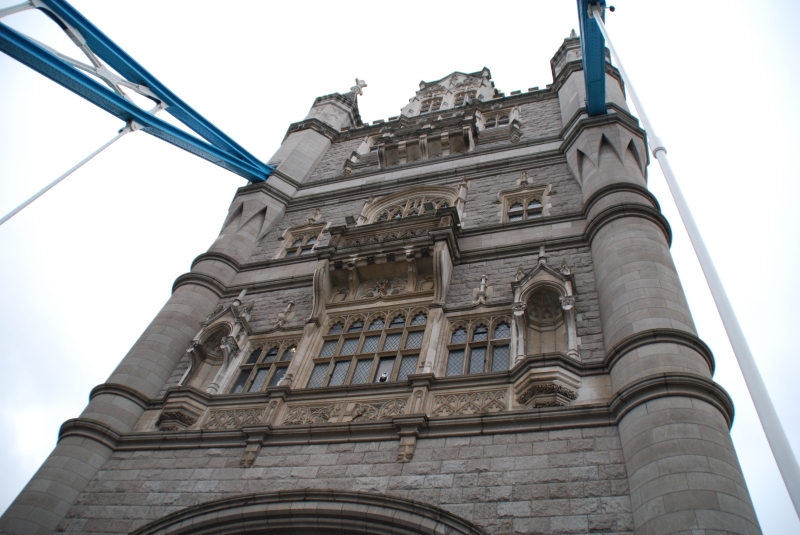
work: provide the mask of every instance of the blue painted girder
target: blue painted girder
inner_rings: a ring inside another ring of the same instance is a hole
[[[274,168],[260,161],[237,144],[178,98],[68,4],[60,0],[43,0],[46,7],[81,33],[90,49],[99,57],[129,81],[148,87],[153,94],[168,106],[166,110],[187,126],[209,141],[207,142],[197,138],[145,111],[20,34],[0,22],[0,50],[124,121],[135,121],[148,133],[237,174],[252,182],[264,182]]]
[[[605,11],[605,0],[577,0],[579,14],[583,69],[584,73],[586,90],[586,104],[589,116],[602,115],[606,113],[605,65],[605,45],[604,38],[597,24],[589,15],[590,6],[600,5]]]

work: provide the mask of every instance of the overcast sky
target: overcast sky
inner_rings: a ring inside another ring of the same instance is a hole
[[[5,376],[0,394],[0,510],[5,509],[53,448],[61,422],[80,415],[91,388],[105,380],[170,295],[172,283],[214,241],[236,188],[245,180],[140,132],[125,137],[0,229],[0,356]],[[800,81],[799,2],[704,1],[673,3],[620,0],[607,18],[608,28],[653,122],[668,149],[672,163],[725,284],[795,451],[800,453],[800,417],[796,416],[799,365],[797,305],[800,301],[800,175],[796,162],[800,140]],[[303,119],[316,96],[348,90],[358,76],[369,84],[359,102],[362,118],[371,121],[397,115],[422,80],[436,80],[455,70],[471,72],[490,67],[496,86],[507,93],[552,83],[549,60],[578,21],[574,0],[489,3],[372,3],[310,2],[129,1],[71,0],[75,7],[181,98],[264,162],[277,150],[289,124]],[[0,54],[0,214],[4,214],[111,138],[123,126],[119,121],[6,56]],[[800,526],[775,465],[709,293],[657,164],[649,167],[650,184],[674,230],[673,254],[701,337],[713,348],[717,363],[716,379],[732,395],[737,409],[732,435],[765,534],[800,533]],[[2,22],[77,58],[81,57],[68,39],[42,13],[31,11],[5,18]],[[0,9],[20,1],[0,0]]]

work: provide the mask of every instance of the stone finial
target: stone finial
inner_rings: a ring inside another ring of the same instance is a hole
[[[319,220],[321,216],[321,212],[319,208],[317,208],[313,214],[307,221],[308,224],[311,224]]]
[[[523,279],[525,277],[525,273],[523,267],[519,267],[515,275],[515,281],[519,281]]]
[[[363,95],[363,88],[367,87],[367,83],[363,80],[356,78],[355,81],[356,81],[356,85],[350,88],[350,90],[360,96]]]
[[[570,34],[569,37],[571,39],[576,38],[578,37],[575,31],[575,29],[572,29]]]
[[[488,275],[482,275],[480,280],[479,287],[474,290],[475,299],[475,303],[483,305],[488,301],[488,297],[492,292],[493,288],[490,286],[488,286]]]
[[[544,244],[539,247],[538,262],[540,264],[546,264],[547,262],[547,256]]]
[[[561,266],[560,271],[562,275],[567,276],[571,274],[571,271],[568,265],[566,260],[563,260]]]

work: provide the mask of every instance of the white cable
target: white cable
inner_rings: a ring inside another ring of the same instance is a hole
[[[90,160],[129,132],[133,131],[130,126],[126,126],[113,138],[81,161],[48,185],[6,215],[0,221],[0,226],[59,183]]]
[[[592,14],[598,25],[615,60],[630,96],[648,135],[651,149],[661,168],[690,239],[710,289],[731,344],[780,472],[797,514],[800,518],[800,467],[774,407],[738,320],[698,228],[671,168],[665,147],[652,126],[605,28],[599,7]]]

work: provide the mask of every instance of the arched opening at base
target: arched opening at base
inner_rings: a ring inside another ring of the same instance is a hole
[[[437,507],[413,501],[378,494],[327,490],[300,490],[237,496],[213,501],[187,508],[159,519],[136,530],[131,535],[191,534],[196,535],[242,535],[246,534],[283,535],[337,535],[352,534],[375,535],[437,535],[444,534],[485,535],[484,531],[471,523]]]

